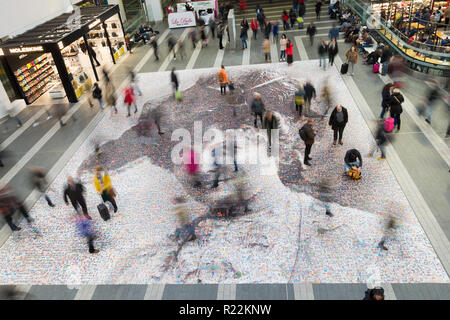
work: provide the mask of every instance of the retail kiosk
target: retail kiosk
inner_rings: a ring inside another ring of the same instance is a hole
[[[84,94],[90,91],[92,84],[98,80],[102,68],[110,66],[118,62],[127,50],[125,44],[123,27],[118,5],[98,6],[80,8],[75,13],[64,14],[0,44],[0,59],[12,84],[17,95],[23,98],[27,104],[31,104],[45,94],[51,99],[62,99],[67,97],[68,101],[74,103]]]

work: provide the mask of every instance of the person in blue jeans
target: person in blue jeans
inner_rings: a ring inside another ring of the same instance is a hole
[[[248,36],[247,33],[247,29],[241,29],[240,39],[241,39],[242,44],[242,48],[243,50],[247,48],[247,40]]]
[[[347,175],[352,168],[356,170],[360,171],[362,167],[362,157],[360,153],[357,149],[351,149],[346,152],[344,159],[344,164],[345,172]]]
[[[319,63],[319,67],[323,66],[324,71],[326,71],[326,67],[327,63],[326,62],[326,58],[328,51],[328,46],[325,41],[323,39],[318,49],[319,57],[320,58]]]
[[[383,49],[383,51],[381,55],[380,61],[382,65],[382,69],[381,73],[384,77],[387,73],[388,69],[388,65],[389,61],[392,56],[392,54],[388,46],[386,45]]]
[[[335,22],[334,24],[333,22],[332,27],[329,31],[329,38],[330,40],[334,38],[337,40],[339,39],[339,29],[337,28]]]

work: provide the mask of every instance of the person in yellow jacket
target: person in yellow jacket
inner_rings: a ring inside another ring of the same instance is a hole
[[[98,193],[101,195],[103,202],[107,202],[108,201],[113,205],[114,211],[115,213],[118,210],[117,205],[115,199],[115,192],[112,186],[111,180],[109,175],[104,171],[103,167],[99,166],[98,166],[95,171],[96,171],[94,182],[95,187]]]

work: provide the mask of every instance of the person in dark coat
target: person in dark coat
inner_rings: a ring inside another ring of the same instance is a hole
[[[103,102],[102,91],[99,86],[98,83],[94,83],[92,91],[92,94],[93,98],[98,100],[100,108],[103,109]]]
[[[333,38],[328,45],[328,52],[329,62],[332,67],[333,65],[335,56],[337,55],[338,51],[338,45],[335,38]]]
[[[380,287],[378,287],[371,289],[367,289],[365,292],[365,297],[362,299],[365,300],[384,300],[385,298],[384,293],[384,289]]]
[[[332,112],[329,120],[329,124],[334,132],[334,140],[333,145],[337,145],[338,134],[339,136],[339,144],[343,145],[342,136],[343,138],[343,132],[347,122],[348,122],[348,110],[340,105],[338,105]]]
[[[290,25],[291,29],[293,29],[294,28],[297,17],[296,13],[292,8],[289,13]]]
[[[51,200],[45,192],[45,188],[48,183],[46,179],[46,176],[44,170],[40,168],[35,167],[31,167],[29,168],[30,174],[30,182],[33,188],[37,190],[42,194],[44,194],[45,199],[50,207],[54,207],[55,206],[52,202]]]
[[[382,104],[382,110],[380,115],[380,119],[384,119],[384,115],[388,109],[389,107],[388,103],[391,96],[391,95],[394,85],[393,83],[389,83],[385,85],[382,90],[382,101],[381,106]]]
[[[159,60],[158,51],[158,43],[156,37],[157,36],[152,36],[150,39],[150,41],[154,51],[153,51],[155,56],[155,60],[157,61]]]
[[[352,169],[359,171],[362,167],[362,157],[360,153],[357,149],[351,149],[346,152],[344,159],[345,172],[348,174],[351,168]]]
[[[88,213],[86,202],[85,198],[84,198],[83,194],[85,190],[84,186],[79,182],[75,182],[71,176],[68,176],[67,180],[67,184],[64,189],[63,197],[65,202],[67,206],[69,204],[68,199],[69,199],[72,205],[78,214],[78,208],[81,207],[83,213],[86,218],[91,219]]]
[[[16,196],[12,190],[6,186],[0,189],[0,215],[2,215],[12,231],[19,231],[22,229],[13,223],[13,216],[17,208],[23,216],[24,216],[28,223],[31,223],[34,219],[29,216],[27,211],[22,203],[19,202]]]
[[[178,91],[179,85],[178,77],[177,76],[175,72],[175,68],[173,68],[171,72],[171,82],[175,92]]]
[[[305,110],[306,116],[309,116],[311,111],[311,102],[313,98],[316,98],[316,91],[314,87],[311,83],[310,80],[307,80],[304,86],[305,96]]]
[[[381,119],[377,121],[377,129],[374,137],[375,137],[376,144],[373,147],[369,153],[369,156],[373,156],[373,155],[377,148],[379,148],[381,153],[380,157],[378,157],[378,160],[385,160],[386,158],[385,153],[385,149],[384,147],[387,140],[385,133],[384,126],[384,121]]]
[[[315,35],[317,31],[315,26],[313,22],[310,22],[309,26],[307,28],[306,32],[309,37],[311,46],[313,46],[314,39],[314,35]]]
[[[320,0],[318,0],[315,5],[316,19],[319,20],[320,20],[320,14],[322,3]]]
[[[394,129],[396,125],[397,127],[397,132],[401,131],[400,130],[401,121],[400,116],[403,111],[402,106],[403,101],[404,103],[404,98],[397,87],[393,91],[393,93],[389,99],[388,104],[390,108],[390,113],[392,118],[393,116],[394,120]]]
[[[279,129],[279,122],[278,118],[274,115],[272,111],[266,111],[264,115],[262,123],[262,128],[267,130],[268,139],[269,145],[269,149],[271,149],[271,138],[272,130],[273,130]]]
[[[94,50],[92,49],[91,44],[88,43],[87,46],[87,50],[90,55],[91,55],[92,59],[96,62],[98,68],[100,65],[100,63],[98,62],[96,54]]]
[[[383,49],[380,59],[380,61],[382,69],[381,75],[385,76],[387,74],[388,70],[388,65],[389,61],[392,56],[392,53],[389,47],[386,45]]]
[[[328,51],[328,47],[325,41],[323,39],[318,49],[319,59],[319,67],[323,66],[322,65],[323,63],[324,72],[326,69],[326,55]]]
[[[304,164],[309,166],[312,164],[308,161],[310,161],[313,159],[309,157],[311,150],[312,146],[314,143],[315,133],[313,129],[314,119],[309,119],[305,125],[299,130],[299,133],[301,138],[305,143],[305,145]]]
[[[251,111],[254,115],[255,119],[254,120],[254,125],[257,129],[257,119],[259,116],[262,126],[263,118],[263,114],[265,111],[265,107],[263,102],[259,93],[255,92],[253,95],[253,99],[251,105]]]

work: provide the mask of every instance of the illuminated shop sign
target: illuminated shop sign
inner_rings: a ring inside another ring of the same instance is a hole
[[[23,53],[36,52],[40,52],[44,51],[43,47],[41,46],[35,46],[31,47],[27,47],[13,48],[9,48],[9,52],[12,53]]]
[[[100,19],[97,19],[89,25],[89,29],[91,29],[98,25],[101,21]]]

